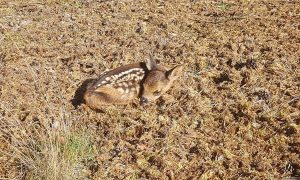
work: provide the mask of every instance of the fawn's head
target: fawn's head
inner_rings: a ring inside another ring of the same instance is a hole
[[[142,85],[143,86],[143,90],[141,96],[141,104],[143,105],[147,103],[155,100],[158,98],[168,90],[172,85],[175,80],[181,75],[184,66],[180,65],[176,66],[169,70],[167,70],[163,67],[156,64],[154,60],[151,58],[146,62],[146,66],[148,70],[148,72]]]

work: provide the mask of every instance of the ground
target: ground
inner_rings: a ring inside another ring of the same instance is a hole
[[[299,176],[300,172],[300,31],[300,3],[296,0],[284,1],[280,0],[196,1],[148,1],[62,0],[29,1],[1,0],[0,5],[0,148],[0,178],[17,179],[122,179],[274,179]],[[185,65],[184,73],[167,94],[157,101],[146,107],[140,107],[136,101],[124,106],[113,106],[105,107],[100,111],[93,111],[81,103],[80,95],[86,81],[97,77],[102,71],[130,63],[145,61],[152,52],[158,63],[171,67],[178,64]]]

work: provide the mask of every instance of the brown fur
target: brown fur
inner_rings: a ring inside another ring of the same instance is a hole
[[[178,76],[168,76],[171,70],[167,71],[165,67],[157,65],[153,60],[150,60],[145,63],[137,63],[123,66],[110,71],[101,76],[93,83],[89,86],[84,94],[84,99],[86,104],[90,107],[94,109],[99,109],[105,105],[114,104],[126,104],[130,102],[135,98],[142,97],[148,101],[153,101],[168,90],[171,86],[173,82]],[[131,73],[127,73],[125,76],[130,74],[129,78],[132,79],[120,82],[116,82],[123,77],[121,72],[129,72],[131,69]],[[158,96],[154,96],[152,93],[156,91],[158,88],[163,92]],[[139,68],[139,70],[143,70],[144,73],[140,75],[136,73],[134,68]],[[140,79],[133,79],[135,75],[139,75]],[[182,69],[180,67],[180,72]]]

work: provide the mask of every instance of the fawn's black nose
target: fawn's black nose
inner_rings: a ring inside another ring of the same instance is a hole
[[[149,102],[147,98],[143,97],[141,97],[140,104],[143,105],[147,104]]]

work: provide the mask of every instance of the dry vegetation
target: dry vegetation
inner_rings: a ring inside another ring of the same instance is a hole
[[[227,1],[142,1],[122,0],[118,1],[68,0],[22,1],[0,0],[0,169],[0,178],[9,179],[80,179],[88,178],[97,179],[227,179],[231,178],[258,179],[277,179],[285,177],[297,177],[300,173],[300,92],[300,3],[296,0],[274,0],[257,1],[253,0]],[[146,108],[140,107],[135,103],[124,106],[103,107],[103,112],[95,112],[80,104],[78,89],[86,79],[95,77],[107,68],[114,68],[121,65],[145,60],[152,50],[158,61],[164,65],[185,64],[185,74],[167,95]]]

